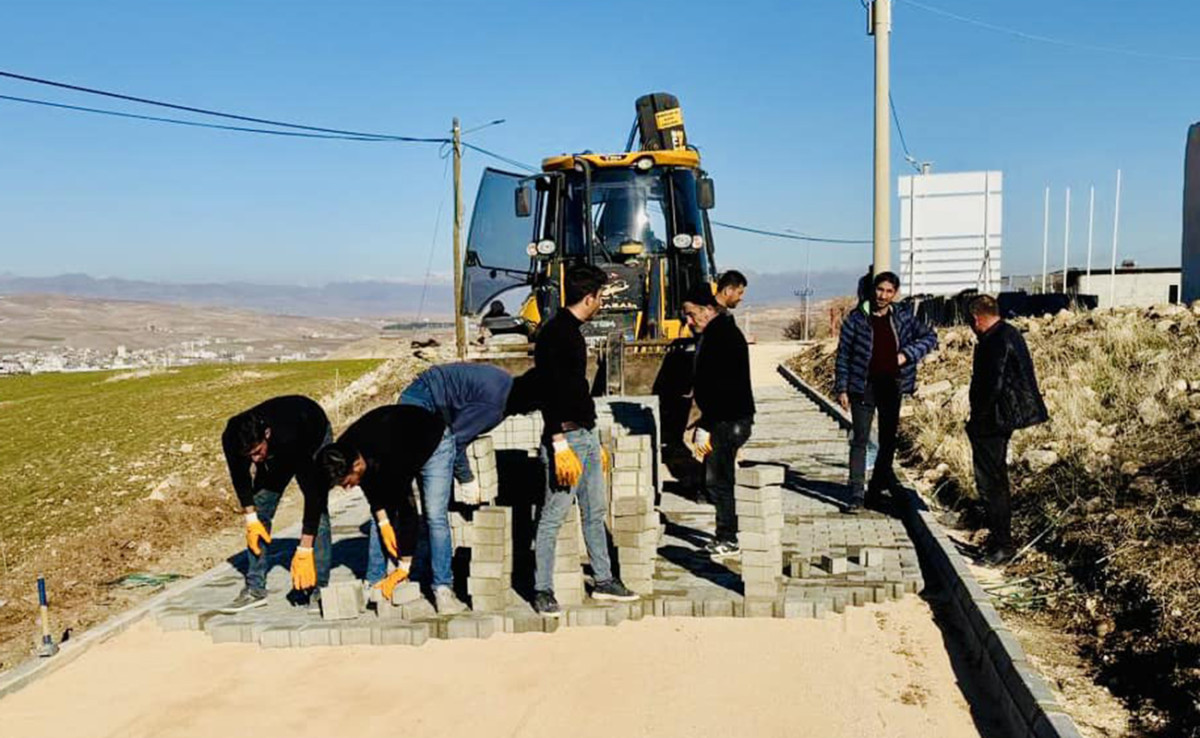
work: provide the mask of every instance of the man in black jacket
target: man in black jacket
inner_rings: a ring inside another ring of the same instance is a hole
[[[714,538],[705,549],[712,559],[720,559],[739,555],[734,492],[737,452],[750,438],[755,408],[751,385],[748,344],[730,313],[719,309],[710,288],[701,285],[684,299],[683,310],[689,325],[699,336],[694,365],[693,395],[701,415],[695,426],[694,448],[705,464],[705,489],[716,510],[716,530]]]
[[[375,584],[389,600],[396,584],[407,579],[418,539],[419,517],[413,495],[413,482],[444,439],[446,427],[441,416],[417,405],[390,405],[371,410],[357,420],[339,436],[338,440],[322,449],[316,458],[325,486],[360,487],[367,500],[386,552],[399,563],[395,573]],[[449,465],[454,461],[453,438],[445,451]]]
[[[606,463],[595,429],[596,412],[587,377],[587,348],[580,327],[592,319],[603,303],[602,290],[608,275],[593,265],[572,266],[564,278],[565,306],[541,327],[535,339],[535,369],[543,387],[542,410],[544,425],[541,454],[548,470],[545,496],[538,523],[535,542],[535,584],[534,609],[545,617],[559,617],[562,612],[552,589],[557,536],[574,499],[578,500],[582,521],[582,530],[594,576],[593,599],[631,601],[639,599],[612,573],[605,519],[608,507],[604,471]]]
[[[1047,421],[1048,414],[1039,391],[1032,361],[1026,344],[1020,332],[1001,318],[996,300],[987,294],[972,299],[969,309],[977,338],[970,389],[970,418],[967,423],[967,432],[972,448],[975,481],[978,492],[987,509],[990,529],[988,563],[999,565],[1011,559],[1014,554],[1011,532],[1010,492],[1006,458],[1008,445],[1013,431]]]
[[[327,511],[328,488],[315,472],[314,458],[319,449],[331,441],[331,427],[322,407],[309,398],[295,395],[273,398],[230,418],[222,435],[222,445],[234,489],[245,514],[248,563],[245,588],[224,612],[238,612],[266,604],[267,553],[262,544],[271,544],[270,527],[283,492],[294,476],[304,497],[302,535],[291,564],[294,589],[307,594],[313,587],[327,585],[331,566],[331,531]]]

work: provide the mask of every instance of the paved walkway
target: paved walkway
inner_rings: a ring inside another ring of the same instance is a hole
[[[290,580],[285,564],[293,553],[287,542],[279,541],[272,551],[276,565],[268,575],[269,605],[237,615],[222,615],[215,610],[233,599],[243,584],[237,571],[172,600],[156,614],[159,625],[168,630],[205,630],[215,642],[255,642],[265,647],[371,644],[421,644],[432,638],[450,639],[487,637],[498,632],[543,632],[565,627],[612,625],[645,617],[820,617],[845,611],[845,607],[900,598],[923,587],[916,555],[900,521],[874,513],[851,517],[839,512],[845,493],[846,438],[837,424],[791,387],[777,386],[757,388],[758,412],[752,438],[743,453],[743,463],[757,462],[786,470],[782,487],[781,566],[777,566],[775,596],[745,598],[742,568],[737,560],[717,564],[699,551],[714,530],[713,508],[670,491],[662,493],[657,508],[662,520],[651,588],[641,587],[642,599],[634,603],[600,604],[585,597],[558,621],[539,618],[521,596],[508,592],[503,609],[439,618],[424,598],[364,609],[359,602],[344,619],[332,620],[286,601]],[[353,594],[365,557],[367,508],[360,495],[351,495],[332,506],[335,569],[332,578],[344,601]],[[517,590],[528,594],[516,572]],[[518,550],[514,560],[529,562]]]

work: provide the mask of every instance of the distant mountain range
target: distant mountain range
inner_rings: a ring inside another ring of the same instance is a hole
[[[98,278],[83,274],[66,274],[50,277],[26,277],[0,273],[0,294],[55,294],[76,297],[201,305],[253,310],[271,314],[339,318],[400,317],[447,318],[452,312],[452,286],[445,283],[420,284],[383,281],[330,282],[322,286],[274,285],[245,282],[201,283],[155,282],[108,277]],[[749,305],[765,306],[797,302],[795,292],[804,286],[804,273],[795,271],[766,274],[746,271],[750,285],[746,299]],[[813,273],[810,278],[816,299],[853,293],[859,274],[850,272],[827,271]]]

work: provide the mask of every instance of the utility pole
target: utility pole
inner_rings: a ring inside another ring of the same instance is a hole
[[[1117,253],[1119,226],[1119,220],[1121,189],[1121,170],[1118,168],[1117,173],[1112,246],[1110,280],[1110,308],[1115,310],[1115,273],[1117,262]]]
[[[874,36],[875,48],[875,107],[874,130],[874,227],[873,231],[874,269],[875,274],[890,270],[890,95],[889,65],[891,22],[891,0],[873,0],[869,7],[869,33]]]
[[[1093,244],[1094,208],[1094,199],[1095,189],[1093,184],[1090,189],[1089,206],[1088,237],[1086,274],[1089,279],[1089,288],[1090,286],[1091,266],[1092,262]]]
[[[453,151],[454,203],[453,239],[454,311],[455,337],[457,356],[461,360],[466,358],[466,343],[465,326],[462,315],[463,274],[462,269],[461,238],[462,203],[461,160],[462,159],[461,130],[459,119],[455,117],[452,124]]]
[[[1065,295],[1068,289],[1067,285],[1069,261],[1070,214],[1070,204],[1071,194],[1070,187],[1066,187],[1065,206],[1064,233],[1064,254],[1062,278],[1062,291]]]
[[[1048,230],[1049,208],[1050,189],[1048,185],[1045,189],[1044,204],[1043,254],[1043,258],[1041,288],[1041,293],[1045,294],[1047,290],[1048,249]]]

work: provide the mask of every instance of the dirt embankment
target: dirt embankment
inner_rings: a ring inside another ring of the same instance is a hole
[[[1152,735],[1200,735],[1200,510],[1200,316],[1200,302],[1189,309],[1180,306],[1082,314],[1065,311],[1051,318],[1015,320],[1030,346],[1051,417],[1050,423],[1015,434],[1011,447],[1015,534],[1032,548],[1006,571],[1010,583],[995,590],[1000,602],[1012,612],[1033,611],[1071,632],[1096,681],[1126,701],[1133,714],[1133,730]],[[977,541],[986,538],[973,480],[969,444],[964,432],[974,340],[966,327],[939,330],[940,349],[921,366],[918,395],[906,403],[902,428],[905,462],[915,471],[921,491],[952,510]],[[829,393],[836,346],[832,338],[795,358],[794,369]]]

